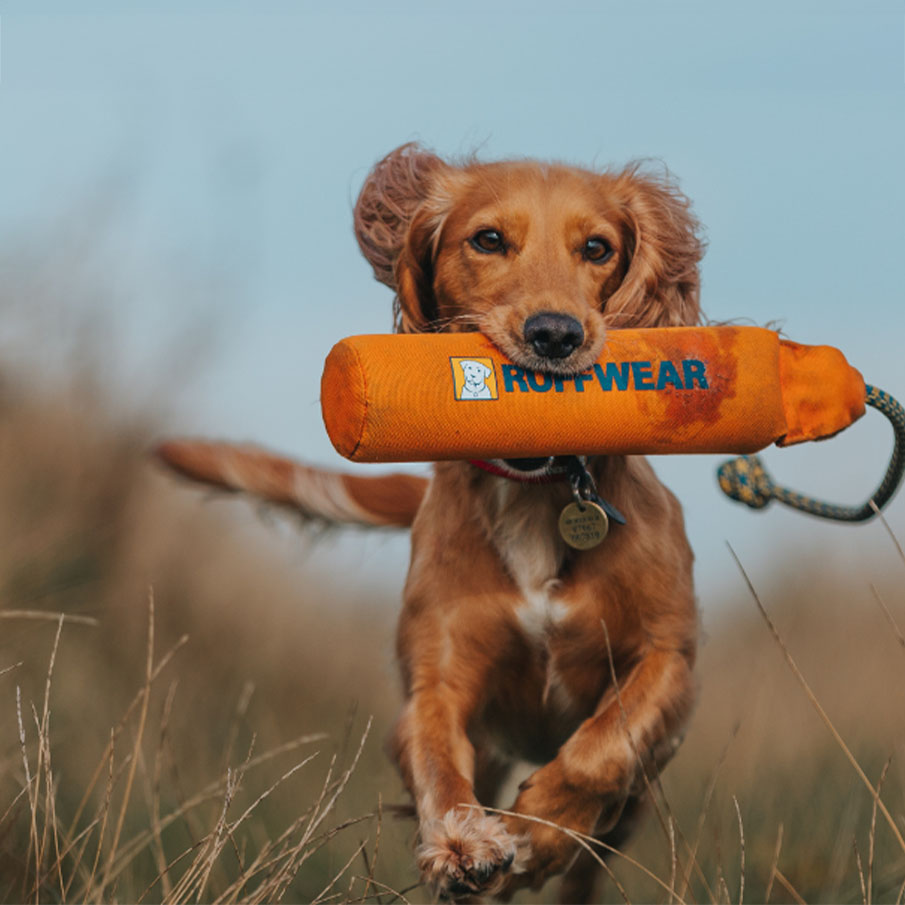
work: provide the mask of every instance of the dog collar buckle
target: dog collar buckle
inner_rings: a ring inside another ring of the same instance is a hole
[[[616,507],[597,494],[595,483],[586,466],[587,456],[570,456],[567,471],[575,505],[581,510],[584,503],[592,503],[600,507],[610,519],[622,525],[626,525],[626,518]]]

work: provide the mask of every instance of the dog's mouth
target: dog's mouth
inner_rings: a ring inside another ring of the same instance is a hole
[[[504,459],[505,464],[514,470],[525,474],[534,472],[547,471],[554,461],[555,457],[549,456],[547,457],[519,458],[513,459]]]
[[[481,325],[483,331],[514,364],[527,371],[556,376],[570,377],[588,370],[599,357],[604,338],[603,330],[592,325],[587,331],[577,319],[569,315],[551,312],[540,312],[527,318],[516,327],[509,323],[500,323],[493,317]]]
[[[568,473],[571,456],[554,456],[545,457],[513,458],[487,460],[493,467],[496,473],[509,478],[522,481],[543,481],[547,479],[565,477]]]

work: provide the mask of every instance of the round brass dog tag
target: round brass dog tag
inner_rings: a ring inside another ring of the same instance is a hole
[[[592,548],[601,543],[608,533],[609,521],[607,514],[601,506],[591,500],[585,500],[582,508],[575,502],[569,504],[562,510],[559,520],[559,530],[562,537],[567,544],[575,549],[584,550]]]

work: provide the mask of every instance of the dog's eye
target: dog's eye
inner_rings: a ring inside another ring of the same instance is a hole
[[[503,236],[500,231],[493,229],[481,229],[474,234],[469,240],[470,243],[477,251],[488,254],[505,252],[505,246]]]
[[[584,259],[594,263],[599,264],[609,260],[613,253],[613,248],[607,240],[598,236],[593,236],[586,241],[582,250],[582,255]]]

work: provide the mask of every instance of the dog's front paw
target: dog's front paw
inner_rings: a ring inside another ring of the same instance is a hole
[[[502,887],[503,895],[509,895],[516,889],[527,887],[538,890],[549,877],[567,870],[580,850],[580,845],[569,831],[590,835],[594,830],[603,809],[603,798],[570,785],[564,777],[560,765],[554,761],[539,769],[521,784],[519,794],[512,808],[513,813],[505,815],[504,820],[510,834],[520,834],[527,842],[532,856],[519,877],[508,877]]]
[[[522,872],[529,853],[523,839],[509,833],[501,820],[475,809],[457,808],[447,812],[442,819],[422,827],[422,842],[417,852],[418,864],[423,878],[442,898],[453,899],[494,893],[501,887],[507,875]]]

